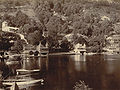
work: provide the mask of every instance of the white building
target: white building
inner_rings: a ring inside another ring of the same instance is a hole
[[[79,43],[75,45],[74,48],[74,52],[77,53],[83,53],[83,55],[86,51],[86,45],[85,44],[83,45]]]

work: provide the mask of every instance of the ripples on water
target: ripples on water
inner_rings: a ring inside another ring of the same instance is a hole
[[[59,56],[40,57],[23,58],[23,59],[22,63],[19,63],[19,68],[31,70],[34,69],[39,69],[40,71],[40,72],[29,76],[29,78],[38,79],[43,78],[44,80],[44,85],[41,85],[41,83],[38,83],[34,85],[27,87],[26,90],[74,90],[74,88],[73,88],[76,82],[80,81],[78,80],[84,81],[86,85],[87,85],[94,90],[120,90],[120,60],[119,55],[117,59],[116,56],[112,57],[107,57],[107,55],[93,55],[89,56],[73,55],[67,55],[63,56],[57,55]],[[108,60],[112,58],[114,60]]]

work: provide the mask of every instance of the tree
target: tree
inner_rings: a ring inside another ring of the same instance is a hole
[[[67,39],[64,39],[61,43],[60,47],[61,47],[63,51],[68,51],[72,49],[73,47],[73,46],[70,42],[69,43]]]
[[[23,50],[23,44],[22,40],[16,40],[18,41],[14,42],[14,46],[12,47],[11,48],[12,51],[16,51],[17,53],[21,53],[19,52]]]
[[[59,12],[61,12],[62,8],[62,6],[60,2],[56,2],[54,6],[54,11]]]
[[[29,18],[26,14],[22,13],[22,11],[18,11],[14,20],[15,20],[15,25],[18,27],[26,25],[25,24],[29,23],[30,19]]]
[[[0,44],[1,42],[0,46],[0,50],[8,51],[11,47],[12,45],[13,44],[9,42],[10,40],[6,38],[1,37],[0,40]]]
[[[37,31],[32,32],[34,33],[29,33],[28,37],[27,38],[29,43],[33,45],[37,45],[42,39],[43,41],[43,37],[41,32],[36,30]]]

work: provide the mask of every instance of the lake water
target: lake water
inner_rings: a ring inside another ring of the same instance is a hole
[[[42,85],[40,82],[30,86],[26,86],[26,89],[22,89],[25,90],[74,90],[75,83],[78,82],[80,81],[78,80],[84,81],[86,85],[87,85],[94,90],[120,90],[120,59],[119,55],[117,56],[113,55],[115,56],[99,55],[88,55],[84,56],[80,55],[60,55],[54,56],[54,55],[46,57],[29,57],[23,58],[23,59],[22,63],[18,63],[20,64],[16,67],[30,70],[34,69],[38,69],[41,71],[28,76],[30,77],[27,78],[37,79],[41,79],[41,77],[44,81]],[[12,68],[16,68],[15,64]]]

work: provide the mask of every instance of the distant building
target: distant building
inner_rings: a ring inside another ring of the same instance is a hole
[[[3,23],[2,21],[2,31],[9,32],[13,32],[13,33],[15,32],[11,31],[11,29],[18,30],[20,28],[12,27],[8,26],[8,22],[4,21]]]
[[[34,56],[37,52],[37,56],[39,53],[39,55],[43,54],[46,55],[50,52],[49,51],[48,45],[44,46],[40,43],[38,43],[40,44],[35,46],[35,45],[26,44],[24,47],[23,52],[25,54],[33,55],[34,53]]]
[[[106,39],[108,43],[104,49],[105,50],[108,52],[113,53],[120,53],[120,35],[113,35],[106,38]]]
[[[85,44],[81,44],[79,43],[75,45],[74,48],[74,52],[76,53],[80,53],[84,54],[85,51],[86,53],[86,45]]]

